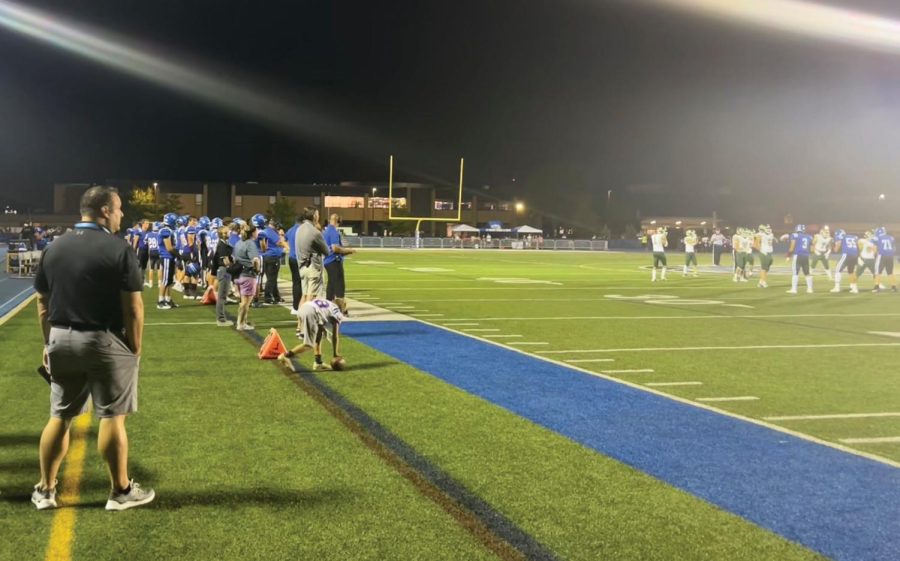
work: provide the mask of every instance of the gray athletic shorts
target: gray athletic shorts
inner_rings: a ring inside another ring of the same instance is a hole
[[[306,267],[301,267],[299,271],[301,279],[301,294],[305,296],[309,299],[318,298],[324,298],[326,295],[324,280],[324,270],[321,266],[313,265]]]
[[[301,329],[300,338],[303,344],[311,347],[315,347],[317,337],[321,329],[327,332],[328,326],[319,323],[320,319],[311,304],[306,303],[300,306],[299,317],[299,322]],[[322,333],[323,338],[327,333]]]
[[[51,385],[51,397],[50,416],[67,420],[87,412],[87,398],[91,397],[97,417],[101,418],[125,415],[137,411],[137,391],[139,360],[121,339],[108,331],[78,331],[66,328],[52,327],[50,333],[48,349],[50,361]]]

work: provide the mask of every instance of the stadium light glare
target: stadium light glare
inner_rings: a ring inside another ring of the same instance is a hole
[[[515,204],[515,208],[516,212],[520,213],[524,211],[525,207],[524,203],[520,202],[516,202]]]
[[[0,27],[51,45],[127,74],[133,75],[173,91],[198,99],[298,136],[314,137],[344,149],[352,145],[353,152],[369,154],[365,146],[376,146],[383,143],[369,131],[362,130],[345,119],[333,119],[325,109],[313,106],[307,101],[301,105],[291,94],[279,95],[273,85],[198,61],[190,61],[183,55],[165,54],[147,44],[142,44],[99,28],[64,18],[55,14],[4,0],[0,0]],[[245,86],[256,83],[257,89]]]
[[[651,0],[657,4],[755,26],[815,38],[834,41],[855,46],[900,54],[900,21],[860,11],[829,6],[801,0],[754,0],[750,1],[728,0]]]

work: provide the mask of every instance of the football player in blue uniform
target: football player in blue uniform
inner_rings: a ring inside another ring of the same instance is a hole
[[[147,273],[145,286],[153,288],[153,276],[155,270],[156,276],[157,285],[160,285],[160,276],[159,272],[160,268],[159,237],[160,222],[154,222],[151,227],[150,231],[147,232],[145,239],[147,247],[148,258]]]
[[[835,267],[834,277],[835,287],[829,292],[836,293],[841,292],[841,283],[842,273],[845,269],[848,273],[850,282],[850,292],[856,294],[858,291],[856,269],[857,262],[859,258],[858,236],[847,233],[843,229],[839,229],[835,232],[833,252],[840,256]]]
[[[813,293],[813,280],[810,274],[810,253],[812,248],[813,238],[805,232],[806,229],[804,225],[798,225],[793,235],[792,234],[787,257],[791,260],[792,280],[791,290],[786,291],[791,294],[797,294],[797,288],[800,272],[802,271],[805,277],[807,288],[806,292],[809,294]]]
[[[158,309],[169,309],[177,307],[171,299],[171,290],[173,286],[176,266],[177,246],[175,229],[177,217],[174,213],[169,213],[164,216],[158,235],[161,270],[161,278],[159,289]]]

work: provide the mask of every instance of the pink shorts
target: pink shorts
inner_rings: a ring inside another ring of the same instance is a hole
[[[236,280],[234,282],[239,291],[239,294],[244,297],[255,296],[257,291],[257,278],[255,277],[241,276]]]

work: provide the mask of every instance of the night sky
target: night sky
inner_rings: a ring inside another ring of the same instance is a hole
[[[131,177],[192,180],[317,182],[386,179],[386,156],[397,154],[404,178],[443,178],[452,183],[459,156],[466,157],[467,187],[525,200],[530,207],[589,220],[613,214],[719,213],[738,220],[775,222],[788,212],[805,221],[896,219],[900,205],[900,56],[741,26],[640,1],[486,0],[361,2],[93,1],[30,2],[29,5],[111,32],[153,54],[189,64],[318,116],[305,130],[289,129],[239,114],[93,62],[0,27],[0,199],[30,206],[50,206],[52,183]],[[900,4],[870,0],[842,4],[900,19]],[[877,193],[887,193],[887,204],[876,205]],[[612,208],[604,209],[611,189]]]

